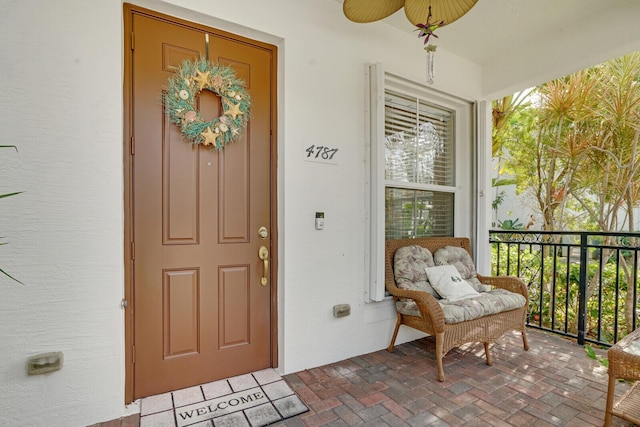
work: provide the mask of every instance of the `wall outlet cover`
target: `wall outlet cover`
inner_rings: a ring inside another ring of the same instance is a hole
[[[350,304],[338,304],[333,307],[333,316],[337,318],[349,316],[350,314],[351,309]]]
[[[27,371],[28,375],[37,375],[56,371],[61,369],[63,364],[63,352],[51,352],[49,353],[43,353],[30,357],[27,362]]]

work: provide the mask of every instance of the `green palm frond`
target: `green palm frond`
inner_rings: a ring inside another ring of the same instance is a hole
[[[21,284],[24,285],[21,281],[12,276],[0,268],[0,273],[15,281],[16,282]]]
[[[5,271],[1,268],[0,269],[0,274],[5,276],[18,283],[23,284],[22,282],[11,275]],[[21,192],[11,192],[13,193],[0,194],[0,199],[17,195],[23,193]],[[0,145],[0,148],[13,148],[17,151],[18,151],[16,146],[14,145]],[[8,243],[4,242],[0,242],[0,247],[1,245],[5,245]]]
[[[21,192],[12,192],[14,193],[9,193],[0,195],[0,199],[1,198],[9,197],[15,195],[23,193]]]

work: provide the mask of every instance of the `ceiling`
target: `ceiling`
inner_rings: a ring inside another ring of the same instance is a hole
[[[603,15],[604,10],[627,0],[479,0],[477,4],[464,16],[450,25],[440,28],[435,32],[440,38],[432,39],[434,44],[450,52],[483,66],[516,46],[529,46],[539,37],[551,34],[560,34],[582,22],[592,21]],[[417,34],[401,9],[393,15],[383,21],[408,33]]]
[[[492,99],[524,89],[635,51],[640,51],[640,0],[478,0],[477,4],[466,14],[451,24],[436,30],[437,38],[431,38],[439,51],[444,50],[479,65],[481,71],[481,96]],[[416,46],[422,46],[423,41],[401,10],[381,21],[416,38]],[[345,0],[333,0],[342,5]]]

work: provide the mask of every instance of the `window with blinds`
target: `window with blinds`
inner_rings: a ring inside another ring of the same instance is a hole
[[[387,89],[384,93],[384,170],[385,204],[385,239],[427,236],[452,236],[454,223],[455,164],[454,146],[455,112],[430,103],[425,100]]]
[[[473,236],[475,213],[474,177],[475,157],[474,123],[472,117],[474,109],[472,102],[384,71],[383,64],[377,63],[365,66],[366,89],[365,94],[366,121],[365,164],[366,247],[365,256],[365,301],[382,301],[388,297],[385,287],[385,240],[429,236]]]

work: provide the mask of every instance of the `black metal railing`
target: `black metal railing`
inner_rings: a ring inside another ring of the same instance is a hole
[[[591,343],[610,346],[636,328],[638,320],[638,265],[640,246],[640,233],[567,232],[524,231],[516,230],[490,230],[490,240],[492,252],[492,275],[517,275],[527,284],[530,301],[527,322],[528,326],[575,338],[579,344]]]

